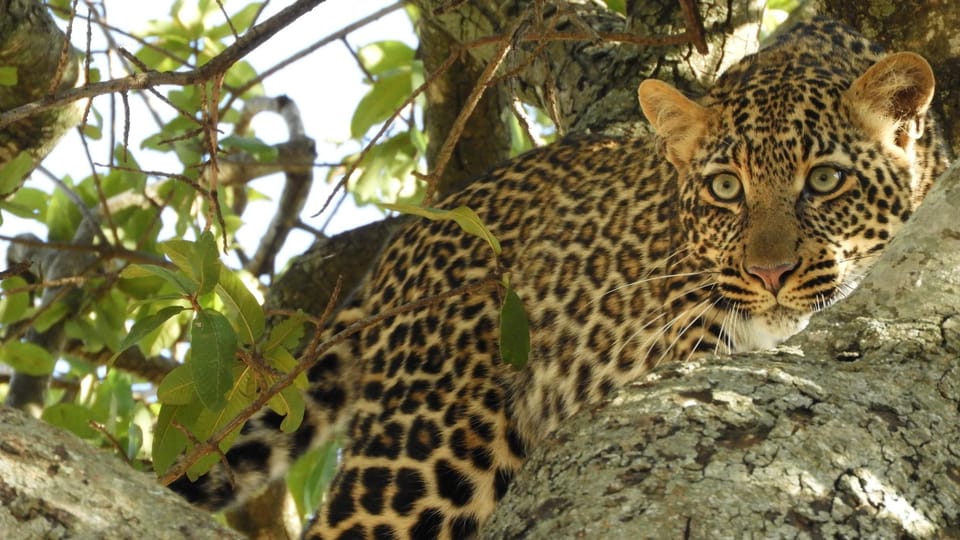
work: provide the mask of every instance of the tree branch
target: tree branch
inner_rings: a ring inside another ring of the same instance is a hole
[[[298,0],[269,19],[251,28],[235,42],[205,64],[195,69],[181,72],[146,72],[101,82],[88,84],[78,88],[59,91],[55,94],[35,102],[26,104],[0,114],[0,129],[38,113],[51,110],[79,100],[105,94],[145,89],[163,85],[172,85],[185,86],[208,81],[226,72],[231,66],[285,27],[324,1],[325,0]]]

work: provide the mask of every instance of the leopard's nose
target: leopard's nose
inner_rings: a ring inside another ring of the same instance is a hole
[[[789,263],[772,266],[748,266],[746,270],[749,274],[760,279],[763,283],[765,288],[776,296],[779,291],[782,287],[787,276],[797,265],[796,263]]]

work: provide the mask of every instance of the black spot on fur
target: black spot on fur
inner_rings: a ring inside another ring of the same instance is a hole
[[[374,540],[399,540],[399,536],[396,531],[392,526],[388,525],[377,525],[373,530],[373,536]]]
[[[404,516],[409,515],[414,507],[416,502],[423,498],[426,493],[425,482],[420,472],[415,469],[409,468],[401,468],[397,473],[395,481],[397,488],[391,502],[391,507],[399,514]]]
[[[332,494],[327,511],[327,521],[331,526],[335,526],[352,515],[355,510],[355,505],[352,494],[357,479],[358,473],[357,469],[349,469],[341,472],[340,482],[337,485],[336,492]]]
[[[362,484],[366,491],[360,499],[361,504],[370,514],[377,515],[383,513],[384,503],[384,492],[386,488],[392,480],[393,476],[391,470],[385,467],[371,467],[363,471],[362,478]]]
[[[352,527],[344,531],[339,535],[337,536],[337,540],[366,540],[367,537],[365,529],[361,524],[357,524]]]
[[[495,474],[494,483],[495,493],[495,497],[497,501],[501,500],[506,493],[511,482],[514,476],[514,472],[504,469],[498,469]]]
[[[464,474],[447,460],[442,459],[437,461],[434,467],[435,478],[439,495],[451,501],[454,506],[461,507],[469,503],[473,496],[474,492],[474,487],[472,482],[469,477]]]
[[[439,447],[442,442],[441,434],[439,429],[434,422],[422,417],[417,417],[411,427],[407,437],[406,450],[408,456],[417,461],[423,461],[429,458],[432,453]]]
[[[451,534],[453,538],[459,539],[472,538],[478,530],[478,522],[473,518],[465,516],[459,516],[451,522]]]
[[[226,455],[227,461],[232,469],[238,472],[243,472],[257,470],[264,470],[272,452],[272,448],[263,442],[253,440],[238,444],[229,450]]]
[[[410,535],[412,539],[419,540],[432,540],[438,538],[442,528],[443,519],[443,515],[440,510],[431,508],[421,512],[417,521],[410,530]]]

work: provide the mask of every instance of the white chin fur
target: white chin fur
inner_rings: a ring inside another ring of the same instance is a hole
[[[736,327],[733,341],[736,352],[773,349],[788,338],[804,329],[809,321],[809,315],[788,314],[781,311],[774,311],[742,321]]]

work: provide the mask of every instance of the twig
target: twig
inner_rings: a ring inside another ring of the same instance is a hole
[[[79,99],[90,98],[108,93],[124,90],[140,90],[161,85],[174,85],[185,86],[207,81],[224,72],[231,66],[292,22],[325,0],[299,0],[292,5],[282,10],[274,16],[249,30],[235,42],[205,64],[195,69],[184,72],[149,72],[92,84],[59,92],[48,98],[21,106],[0,114],[0,128],[38,113],[61,107]]]
[[[69,60],[72,47],[71,44],[71,38],[78,0],[74,0],[72,5],[71,12],[62,44],[57,66],[55,72],[51,78],[46,94],[53,94],[61,82]]]
[[[449,161],[452,156],[455,145],[459,141],[466,124],[486,90],[490,82],[512,48],[512,37],[526,21],[526,17],[519,17],[515,22],[509,34],[510,38],[503,41],[491,60],[487,64],[466,100],[450,129],[449,133],[438,153],[435,165],[430,175],[424,199],[424,204],[429,204],[432,200],[438,184]]]
[[[320,48],[334,41],[341,39],[356,30],[388,14],[401,8],[405,5],[405,1],[399,1],[358,20],[323,38],[272,67],[262,72],[258,76],[244,84],[234,92],[234,96],[240,96],[257,84],[289,65],[305,57]],[[227,102],[226,106],[231,105]]]
[[[684,17],[688,34],[692,43],[700,54],[708,54],[709,50],[706,42],[705,31],[701,17],[693,0],[680,0],[680,3]]]
[[[351,164],[341,179],[334,188],[319,211],[315,213],[312,218],[322,214],[329,206],[340,190],[346,186],[350,178],[376,143],[387,131],[392,123],[401,113],[410,104],[434,82],[441,75],[452,66],[463,50],[453,50],[442,65],[433,73],[417,88],[410,95],[383,123],[379,130],[361,151],[359,155]]]

